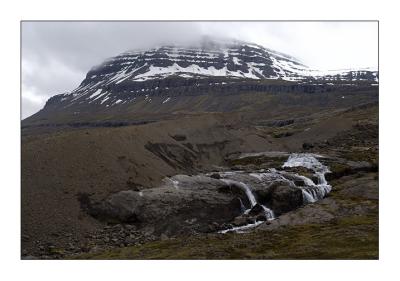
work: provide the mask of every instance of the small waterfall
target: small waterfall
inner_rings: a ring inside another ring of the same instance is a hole
[[[222,179],[222,181],[229,185],[231,185],[236,186],[240,188],[244,191],[246,195],[249,200],[251,207],[255,206],[257,203],[257,202],[254,195],[251,190],[250,187],[242,182],[226,179]]]
[[[238,197],[240,204],[241,211],[243,214],[246,210],[246,209],[240,197]]]
[[[246,184],[242,182],[232,180],[228,179],[222,179],[222,181],[229,185],[231,185],[236,186],[240,188],[244,191],[246,195],[249,200],[251,206],[250,208],[245,210],[243,214],[248,214],[251,210],[251,208],[255,206],[257,203],[256,199],[250,187]],[[263,209],[267,220],[271,220],[275,218],[274,212],[272,210],[265,206],[261,204],[259,204]],[[241,205],[243,205],[241,200],[240,199]]]
[[[316,201],[314,197],[312,196],[308,190],[304,189],[302,189],[303,201],[305,204],[310,203],[314,203]]]
[[[300,175],[295,174],[297,175],[296,176],[300,179],[304,181],[305,185],[311,186],[315,186],[315,183],[310,179],[304,176]]]
[[[321,157],[319,155],[303,153],[294,153],[289,156],[288,160],[284,163],[282,167],[304,167],[308,169],[312,170],[318,179],[318,184],[316,184],[306,177],[302,176],[296,174],[297,177],[303,179],[306,185],[307,186],[302,188],[303,199],[304,203],[312,203],[325,197],[331,190],[331,186],[327,182],[325,178],[326,173],[330,172],[328,168],[317,160],[317,157]]]
[[[267,220],[271,220],[275,218],[274,212],[272,210],[261,204],[260,204],[263,209],[264,209],[264,213],[267,219]]]
[[[328,184],[326,179],[325,178],[325,173],[327,172],[316,172],[316,176],[318,177],[318,184],[321,185],[327,186]]]

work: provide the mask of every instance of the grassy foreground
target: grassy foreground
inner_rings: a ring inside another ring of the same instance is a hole
[[[370,214],[366,216],[354,216],[342,218],[326,224],[312,224],[278,228],[280,230],[266,230],[243,234],[215,234],[151,242],[141,245],[117,249],[105,252],[80,255],[79,259],[378,259],[378,233],[377,214]]]

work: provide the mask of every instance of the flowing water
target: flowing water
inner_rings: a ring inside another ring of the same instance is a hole
[[[303,179],[307,187],[302,188],[303,198],[304,203],[310,203],[315,202],[325,197],[331,190],[331,186],[327,182],[325,178],[326,173],[330,172],[328,167],[319,162],[317,158],[321,157],[320,155],[312,154],[305,154],[295,153],[290,155],[287,161],[283,164],[282,168],[289,167],[304,167],[313,171],[319,182],[316,184],[311,180],[303,176],[297,175],[296,176]]]
[[[257,203],[256,199],[249,185],[245,184],[245,183],[233,180],[227,179],[222,179],[222,181],[229,185],[236,186],[242,189],[245,193],[250,203],[250,208],[244,210],[243,214],[248,214],[251,210]],[[241,226],[235,227],[233,228],[220,231],[220,233],[225,233],[234,231],[235,232],[242,232],[245,230],[250,229],[257,226],[263,222],[261,221],[256,221],[256,222]],[[276,217],[275,216],[272,210],[265,206],[266,205],[258,204],[263,208],[264,214],[267,220],[272,220]],[[241,199],[240,201],[243,206]]]
[[[252,184],[257,184],[259,188],[264,185],[266,189],[272,184],[276,182],[284,182],[288,184],[292,187],[301,189],[303,197],[303,204],[313,203],[325,197],[331,191],[331,187],[325,178],[325,174],[329,172],[329,168],[321,163],[318,159],[323,156],[309,153],[297,153],[287,154],[278,152],[280,156],[285,155],[289,156],[281,168],[303,167],[313,171],[313,176],[318,182],[316,183],[311,179],[303,175],[283,170],[278,170],[273,168],[266,170],[255,171],[251,173],[243,171],[230,171],[220,172],[221,180],[228,185],[237,187],[244,192],[250,205],[247,209],[239,197],[242,214],[248,214],[254,206],[258,204],[263,208],[265,217],[268,221],[275,219],[274,212],[267,206],[260,204],[257,200],[252,189]],[[252,228],[256,227],[262,223],[262,221],[257,221],[253,223],[220,231],[220,233],[235,232],[245,232]],[[179,189],[179,181],[170,179],[174,188]],[[259,153],[259,154],[268,156],[271,152]],[[209,174],[205,176],[211,176]]]
[[[331,187],[327,182],[324,175],[329,172],[329,168],[321,163],[318,159],[323,156],[307,153],[294,153],[289,155],[288,159],[282,166],[282,168],[289,167],[303,167],[313,171],[315,176],[318,180],[318,183],[314,183],[311,179],[305,176],[284,171],[279,171],[273,168],[266,171],[250,173],[249,175],[260,181],[270,184],[277,181],[287,182],[293,187],[301,189],[303,197],[303,203],[306,204],[313,203],[323,198],[331,191]],[[257,203],[254,195],[250,187],[246,183],[225,179],[223,181],[229,184],[234,184],[244,190],[250,202],[252,207]],[[220,233],[235,232],[244,232],[261,224],[263,222],[257,221],[258,222],[220,231]],[[261,205],[264,209],[267,220],[271,220],[275,218],[273,211],[265,206]],[[295,184],[295,180],[305,183],[300,186]],[[235,171],[229,173],[225,173],[225,175],[234,175]],[[251,211],[248,208],[245,213]]]
[[[254,207],[257,203],[256,199],[249,186],[242,182],[226,179],[222,179],[222,181],[229,185],[233,185],[238,187],[242,189],[245,193],[251,205],[251,207]]]

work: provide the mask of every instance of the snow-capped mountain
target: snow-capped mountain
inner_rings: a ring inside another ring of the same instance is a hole
[[[260,91],[275,91],[279,86],[279,91],[300,91],[311,86],[318,88],[310,91],[318,92],[325,91],[320,88],[338,84],[347,85],[353,85],[360,82],[377,85],[378,77],[378,72],[369,69],[321,71],[311,69],[292,57],[266,48],[256,44],[239,41],[220,41],[207,38],[200,43],[190,46],[162,46],[146,50],[136,50],[123,53],[107,60],[90,70],[78,88],[69,93],[57,95],[48,100],[43,110],[58,111],[81,112],[89,109],[103,110],[122,105],[127,106],[142,99],[150,104],[154,96],[163,96],[161,105],[170,102],[172,96],[217,92],[226,90],[230,91],[256,89]],[[259,86],[255,88],[248,86],[255,83]]]

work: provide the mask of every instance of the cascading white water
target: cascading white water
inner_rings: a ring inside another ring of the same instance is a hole
[[[303,153],[294,153],[289,156],[287,160],[282,166],[282,168],[289,167],[304,167],[313,171],[318,180],[317,184],[307,177],[296,173],[292,173],[284,171],[279,171],[273,168],[269,169],[267,172],[257,173],[250,173],[249,175],[263,182],[271,182],[281,181],[289,183],[293,187],[301,189],[303,197],[304,204],[313,203],[323,198],[331,191],[331,187],[325,179],[325,174],[331,171],[316,158],[321,157],[321,156],[315,154]],[[233,184],[244,190],[252,206],[256,204],[255,198],[249,186],[242,182],[225,179],[223,179],[224,183]],[[259,222],[221,231],[223,233],[234,231],[235,232],[243,232],[248,229],[255,227],[263,222]],[[269,221],[275,217],[273,211],[262,205],[266,217]],[[296,180],[302,181],[305,186],[299,186],[295,184]],[[251,210],[249,209],[244,213],[248,213]]]
[[[310,194],[308,190],[302,189],[303,201],[305,204],[310,203],[314,203],[315,201],[314,197]]]
[[[249,200],[251,207],[255,206],[257,203],[257,202],[254,195],[248,185],[247,185],[242,182],[226,179],[222,179],[222,181],[229,185],[233,185],[238,187],[242,189],[245,193],[247,197]]]
[[[237,186],[238,187],[242,189],[245,193],[250,203],[251,207],[243,212],[244,214],[248,214],[251,210],[257,203],[256,199],[250,187],[246,184],[242,182],[237,181],[228,179],[222,179],[222,181],[229,185]],[[248,229],[256,226],[262,223],[262,221],[257,221],[257,222],[237,227],[235,227],[231,229],[220,231],[220,233],[226,233],[231,231],[240,232],[246,229]],[[273,211],[267,207],[261,204],[259,204],[263,209],[265,216],[267,220],[272,220],[276,217],[275,216]],[[240,199],[241,205],[243,205],[241,200]]]
[[[241,199],[242,198],[238,198],[240,203],[240,207],[243,214],[246,210],[246,209]]]
[[[267,170],[263,169],[258,172],[247,173],[246,171],[226,171],[217,173],[222,177],[221,181],[228,185],[238,187],[245,193],[250,205],[245,206],[239,197],[240,206],[242,214],[249,214],[253,207],[259,204],[263,209],[266,220],[271,220],[275,219],[274,212],[266,206],[258,203],[250,184],[257,184],[257,187],[264,186],[267,188],[273,183],[281,182],[293,188],[297,188],[301,190],[304,204],[313,203],[325,197],[331,191],[331,187],[328,183],[324,175],[329,172],[328,167],[323,164],[316,158],[323,157],[315,154],[305,153],[294,153],[289,156],[287,160],[282,166],[282,168],[289,167],[304,167],[312,171],[314,175],[317,179],[317,183],[305,176],[290,171],[271,168]],[[232,232],[244,232],[261,224],[263,221],[257,221],[253,223],[220,231],[220,233]],[[177,175],[171,178],[167,178],[169,186],[178,190],[185,187],[185,184],[180,185],[182,175]],[[209,177],[214,173],[209,173],[205,175]]]
[[[331,190],[331,186],[327,182],[325,178],[325,174],[329,172],[329,168],[318,161],[316,157],[321,157],[320,155],[305,153],[294,153],[289,156],[287,161],[282,165],[283,168],[288,167],[304,167],[313,171],[318,179],[318,184],[316,184],[311,180],[306,177],[302,176],[296,174],[297,177],[303,179],[307,187],[302,188],[303,199],[304,203],[312,203],[325,197]]]
[[[274,212],[270,209],[268,208],[264,205],[260,204],[264,211],[265,215],[267,219],[267,220],[271,220],[275,218]]]

